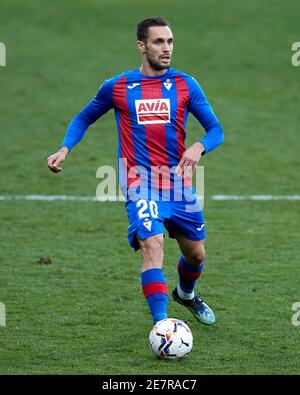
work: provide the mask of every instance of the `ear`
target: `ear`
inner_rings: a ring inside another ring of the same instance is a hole
[[[137,47],[141,54],[144,54],[146,51],[145,43],[143,41],[139,41],[138,39],[136,46],[137,44]]]

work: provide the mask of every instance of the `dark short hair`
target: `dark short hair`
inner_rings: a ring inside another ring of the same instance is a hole
[[[139,41],[146,41],[148,37],[148,31],[149,27],[156,26],[168,26],[170,29],[171,27],[169,23],[165,18],[159,16],[157,17],[153,17],[146,19],[143,20],[137,24],[137,28],[136,33],[138,42]]]

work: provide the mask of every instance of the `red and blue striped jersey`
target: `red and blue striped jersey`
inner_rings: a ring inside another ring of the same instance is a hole
[[[96,95],[87,106],[77,114],[70,124],[61,146],[66,146],[70,150],[80,141],[88,127],[109,110],[114,108],[119,138],[118,157],[127,160],[128,169],[141,166],[150,172],[152,166],[164,166],[171,168],[177,165],[185,150],[185,130],[188,113],[192,113],[198,120],[206,131],[206,135],[199,141],[204,145],[206,154],[223,142],[223,133],[222,128],[211,107],[201,87],[194,78],[178,70],[168,68],[163,76],[146,76],[140,73],[140,69],[125,72],[104,82]]]

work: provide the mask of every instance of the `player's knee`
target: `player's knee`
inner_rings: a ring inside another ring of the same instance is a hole
[[[140,247],[142,251],[158,251],[163,249],[163,235],[159,234],[158,235],[152,236],[144,240],[139,240]]]
[[[205,257],[205,251],[204,246],[199,246],[199,247],[194,249],[185,257],[188,263],[192,264],[192,265],[197,267],[198,266],[204,261]]]
[[[156,235],[144,240],[139,240],[140,247],[143,260],[143,270],[148,270],[152,268],[161,268],[163,264],[163,235]]]

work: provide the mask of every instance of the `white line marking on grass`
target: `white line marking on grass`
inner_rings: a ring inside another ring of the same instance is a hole
[[[243,200],[264,201],[276,201],[280,200],[293,201],[299,201],[300,199],[300,195],[213,195],[210,199],[217,201],[228,201]]]
[[[91,196],[83,196],[57,195],[8,195],[4,196],[0,196],[0,201],[14,200],[31,201],[96,201],[94,202],[101,201],[117,201],[122,199],[122,197],[118,198],[117,196],[105,196],[101,197]]]
[[[0,195],[0,201],[9,201],[13,200],[24,201],[81,201],[94,202],[117,201],[126,201],[122,196],[104,196],[100,197],[94,196],[86,196],[72,195],[74,196],[66,195]],[[257,201],[300,201],[300,195],[213,195],[207,199],[210,199],[216,201],[239,201],[243,200],[250,201],[248,200]],[[203,199],[204,197],[198,196],[199,199]]]

